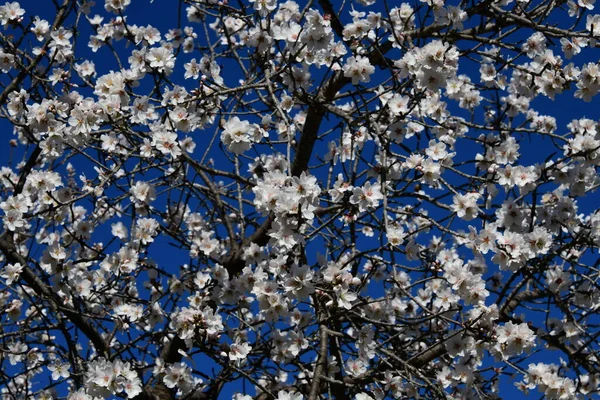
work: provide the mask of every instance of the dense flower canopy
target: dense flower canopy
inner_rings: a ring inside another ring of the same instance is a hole
[[[4,145],[0,167],[0,398],[5,399],[159,399],[314,400],[318,399],[503,398],[518,390],[551,399],[595,398],[600,381],[599,280],[600,212],[592,198],[600,183],[600,125],[583,112],[600,90],[600,68],[592,50],[600,45],[600,14],[595,14],[595,0],[480,0],[476,1],[298,0],[134,0],[25,0],[0,4],[0,112]],[[580,104],[582,115],[571,115],[557,104]],[[143,19],[151,14],[160,16],[154,26]]]

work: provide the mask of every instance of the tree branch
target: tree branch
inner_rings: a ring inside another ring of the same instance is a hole
[[[9,263],[20,263],[23,267],[21,275],[29,287],[31,287],[37,295],[48,300],[54,312],[58,313],[62,312],[80,331],[84,333],[93,344],[97,352],[105,356],[109,354],[109,348],[100,334],[84,316],[78,311],[63,306],[63,300],[49,287],[29,268],[27,259],[16,251],[14,244],[5,238],[0,237],[0,249],[5,255]]]

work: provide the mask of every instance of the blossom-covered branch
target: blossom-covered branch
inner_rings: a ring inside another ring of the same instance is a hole
[[[504,398],[518,390],[552,399],[597,398],[600,372],[598,329],[600,216],[593,197],[599,185],[600,124],[592,118],[600,84],[600,68],[592,53],[600,35],[600,18],[593,0],[374,1],[178,0],[166,3],[143,0],[68,0],[0,3],[0,122],[5,133],[0,159],[0,396],[4,399],[156,399],[315,400],[319,399]]]

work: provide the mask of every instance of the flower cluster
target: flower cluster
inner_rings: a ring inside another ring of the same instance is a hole
[[[322,395],[360,399],[503,396],[502,375],[520,373],[519,390],[537,389],[549,399],[592,398],[598,392],[596,314],[600,296],[595,250],[600,244],[600,216],[592,195],[600,186],[600,124],[585,105],[600,93],[600,66],[588,55],[600,36],[600,15],[593,14],[595,0],[465,2],[453,4],[431,0],[382,6],[375,0],[349,2],[281,0],[187,0],[176,23],[161,19],[155,26],[139,21],[132,0],[79,0],[27,11],[13,0],[0,5],[0,103],[8,141],[0,170],[0,320],[3,332],[0,359],[7,360],[0,397],[91,400],[112,397],[222,397],[240,377],[255,386],[256,396],[295,400]],[[560,358],[561,364],[530,364],[532,355]],[[574,107],[551,108],[546,103],[572,98]],[[160,1],[145,4],[162,17]],[[251,396],[237,392],[233,399],[248,400]]]
[[[417,81],[420,88],[435,91],[446,86],[449,79],[453,78],[456,74],[458,67],[459,52],[457,48],[439,40],[435,40],[422,47],[418,47],[408,52],[395,64],[399,69],[399,76],[404,77],[413,76]]]
[[[275,244],[285,248],[292,248],[301,241],[298,232],[306,222],[312,221],[318,202],[321,190],[315,177],[304,172],[299,176],[289,177],[281,170],[276,170],[264,174],[253,189],[255,196],[254,203],[257,209],[263,213],[274,212],[277,217],[269,234]]]
[[[538,364],[529,364],[525,381],[515,385],[526,393],[535,388],[544,393],[545,397],[552,400],[576,398],[576,383],[571,378],[559,376],[559,366],[552,364],[536,363]],[[580,393],[587,394],[597,390],[598,386],[597,378],[586,375],[581,376],[581,384]]]
[[[220,138],[230,151],[236,154],[241,154],[250,149],[253,143],[258,143],[263,137],[267,135],[260,127],[247,121],[241,121],[238,117],[234,117],[225,123],[223,131]]]
[[[171,325],[181,339],[187,340],[191,340],[198,334],[205,334],[211,336],[218,335],[223,329],[221,316],[213,311],[210,307],[206,306],[202,308],[190,308],[184,307],[180,310],[174,313],[171,319]]]
[[[504,325],[498,326],[495,332],[496,338],[496,345],[493,349],[504,358],[506,358],[520,354],[533,348],[535,344],[536,336],[526,323],[515,324],[509,321]]]
[[[88,365],[85,375],[85,388],[88,394],[94,397],[105,397],[112,396],[123,393],[129,398],[133,398],[140,394],[142,390],[141,381],[137,373],[132,370],[129,363],[124,363],[117,359],[111,362],[103,358],[99,358]]]

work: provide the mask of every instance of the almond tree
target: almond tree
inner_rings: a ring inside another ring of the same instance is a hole
[[[600,69],[592,54],[600,34],[600,15],[594,13],[594,0],[375,1],[180,0],[156,1],[21,0],[0,5],[0,111],[4,146],[0,168],[0,396],[4,399],[262,399],[317,399],[504,398],[517,390],[550,399],[595,398],[600,380],[597,247],[600,243],[600,215],[592,198],[599,184],[600,132],[599,122],[585,117],[585,107],[600,91]],[[157,25],[133,23],[150,14],[161,16]],[[571,115],[565,104],[583,108],[580,115]]]

